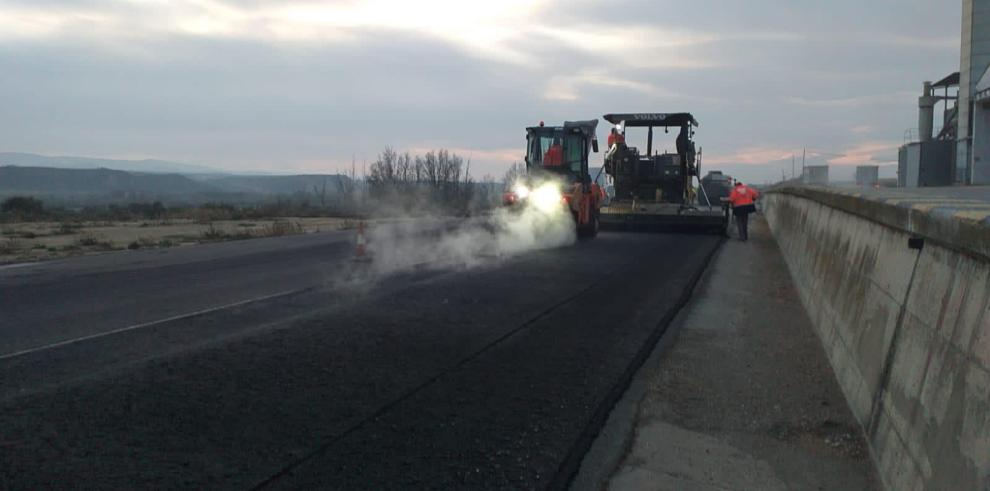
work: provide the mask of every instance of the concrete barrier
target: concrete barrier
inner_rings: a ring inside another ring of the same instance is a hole
[[[990,220],[976,215],[933,213],[940,206],[916,206],[902,200],[891,202],[816,188],[789,188],[766,193],[764,211],[851,409],[864,428],[881,478],[888,489],[990,490],[990,263]]]

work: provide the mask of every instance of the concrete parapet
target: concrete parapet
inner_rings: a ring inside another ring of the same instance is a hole
[[[990,224],[985,214],[954,211],[951,199],[938,202],[865,196],[819,188],[792,188],[767,192],[763,209],[851,408],[867,434],[879,473],[889,489],[990,489]]]
[[[886,226],[898,231],[925,238],[947,248],[979,256],[985,260],[990,260],[990,196],[984,198],[950,198],[940,194],[929,195],[919,191],[915,194],[906,194],[902,192],[879,193],[820,187],[791,187],[777,190],[773,192],[813,200],[825,205]]]

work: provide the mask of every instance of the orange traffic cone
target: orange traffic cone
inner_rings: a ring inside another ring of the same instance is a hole
[[[356,244],[356,255],[355,259],[360,261],[363,260],[368,260],[366,253],[366,243],[364,231],[364,222],[359,222],[357,231]]]

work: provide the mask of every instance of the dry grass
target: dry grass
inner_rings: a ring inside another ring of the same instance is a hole
[[[21,246],[19,241],[12,237],[8,237],[0,241],[0,256],[9,255],[15,255],[21,250]]]
[[[255,220],[219,220],[200,223],[193,219],[162,221],[98,222],[32,222],[5,224],[0,230],[0,263],[35,261],[75,255],[105,252],[112,250],[166,248],[201,243],[330,231],[354,228],[356,224],[355,220],[319,217],[315,218],[286,218]]]

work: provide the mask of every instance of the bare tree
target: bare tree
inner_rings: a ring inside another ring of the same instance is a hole
[[[414,173],[411,155],[407,152],[397,156],[395,162],[396,184],[403,189],[407,189],[409,188],[408,184],[414,181]]]
[[[475,190],[476,184],[470,174],[470,162],[458,155],[443,149],[429,151],[422,155],[413,156],[408,153],[400,154],[390,147],[386,147],[371,166],[367,182],[371,195],[392,205],[407,207],[434,207],[450,211],[463,212],[476,207]]]
[[[324,176],[321,188],[313,184],[314,195],[319,198],[320,203],[322,207],[326,207],[327,182],[327,178]]]
[[[518,162],[514,162],[506,172],[503,178],[503,183],[505,186],[507,188],[513,185],[521,176],[525,175],[526,171],[525,165]]]
[[[416,164],[422,176],[422,182],[424,182],[433,190],[439,189],[441,181],[440,177],[439,166],[436,152],[430,150],[423,157],[416,156]]]
[[[376,161],[371,164],[368,179],[369,184],[374,191],[379,192],[384,192],[395,187],[397,180],[397,164],[399,157],[397,153],[390,147],[386,147],[378,157]]]

